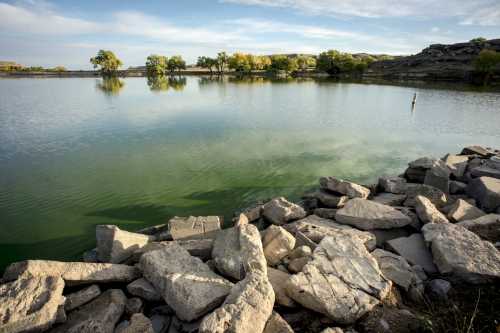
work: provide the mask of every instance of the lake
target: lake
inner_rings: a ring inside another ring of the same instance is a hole
[[[441,157],[448,152],[459,152],[463,146],[473,144],[500,147],[500,93],[424,86],[414,87],[374,84],[347,83],[309,79],[272,81],[260,78],[241,80],[232,79],[214,80],[198,77],[163,79],[130,78],[104,81],[96,78],[44,78],[0,79],[0,269],[10,262],[30,258],[75,259],[95,244],[94,227],[98,224],[115,224],[124,229],[133,230],[164,222],[174,215],[224,215],[228,220],[234,211],[260,199],[281,195],[297,200],[305,190],[314,186],[320,176],[333,175],[365,183],[375,182],[380,174],[400,174],[410,160],[423,156]],[[419,95],[416,108],[411,110],[411,100],[415,92]]]

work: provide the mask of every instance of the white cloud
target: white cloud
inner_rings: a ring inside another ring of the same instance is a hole
[[[218,0],[221,2],[248,5],[275,7],[289,7],[306,14],[338,16],[350,16],[370,18],[393,17],[431,18],[442,17],[456,17],[464,19],[472,15],[472,19],[465,20],[468,24],[496,25],[500,25],[498,0],[392,0],[372,0],[368,1],[364,0]],[[478,19],[474,19],[477,15]]]
[[[38,34],[63,35],[83,34],[94,33],[101,31],[102,27],[97,23],[77,18],[66,17],[56,13],[44,6],[39,6],[32,8],[11,5],[6,3],[0,3],[0,30],[5,31]]]

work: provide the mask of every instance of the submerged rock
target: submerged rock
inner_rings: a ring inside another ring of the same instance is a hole
[[[42,331],[47,329],[56,321],[59,305],[64,302],[64,298],[62,294],[64,286],[64,281],[59,277],[48,276],[28,277],[25,276],[18,279],[18,280],[0,285],[0,332],[11,333],[34,331]]]
[[[124,261],[130,257],[136,250],[142,248],[150,241],[150,237],[146,235],[120,230],[117,226],[111,225],[98,225],[96,228],[97,252],[97,257],[100,262],[119,263]]]
[[[306,216],[305,210],[300,206],[295,204],[288,201],[282,197],[278,197],[265,204],[263,208],[263,216],[272,223],[277,225],[281,225],[286,223],[290,221],[300,219]]]
[[[421,228],[426,242],[430,243],[435,264],[438,268],[440,273],[444,275],[450,275],[452,278],[470,283],[484,283],[494,281],[500,279],[500,252],[495,248],[493,244],[487,241],[483,241],[480,237],[463,227],[451,223],[449,224],[428,224]]]
[[[363,230],[382,229],[387,229],[401,227],[409,224],[412,222],[411,218],[390,206],[380,204],[372,201],[361,199],[350,199],[343,208],[338,210],[336,216],[336,220],[340,223],[351,225]]]
[[[190,321],[198,318],[215,308],[220,304],[231,290],[233,284],[211,271],[209,267],[199,259],[191,256],[185,249],[178,245],[173,244],[163,249],[146,253],[142,256],[139,264],[144,276],[161,294],[165,301],[175,312],[178,317],[183,320]]]
[[[360,198],[365,199],[370,195],[370,190],[363,186],[347,181],[333,177],[322,177],[319,181],[321,187],[324,189],[345,195],[351,198]]]
[[[313,253],[313,260],[304,267],[301,273],[291,276],[286,283],[286,289],[290,297],[305,307],[321,313],[340,323],[347,324],[352,323],[369,311],[388,295],[392,283],[384,278],[375,259],[369,254],[364,245],[358,238],[342,234],[325,237]]]
[[[64,262],[44,260],[28,260],[11,264],[6,269],[3,277],[4,281],[10,281],[22,276],[44,276],[49,275],[62,277],[67,285],[72,285],[96,283],[123,282],[129,282],[139,277],[140,271],[135,267],[119,264],[95,263],[69,262]]]
[[[49,332],[52,333],[89,333],[93,332],[106,333],[113,333],[115,326],[118,322],[124,311],[125,305],[127,298],[121,290],[117,289],[109,289],[103,293],[97,298],[76,310],[69,313],[67,321],[63,324],[56,327]]]

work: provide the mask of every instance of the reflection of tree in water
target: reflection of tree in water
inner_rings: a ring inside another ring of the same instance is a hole
[[[171,88],[176,91],[182,91],[184,88],[187,82],[185,77],[169,77],[162,75],[157,76],[147,76],[147,83],[151,91],[157,91],[157,92],[170,90],[168,89]]]
[[[201,86],[215,84],[221,84],[227,82],[227,76],[215,75],[213,76],[201,76],[198,81],[199,85]]]
[[[114,95],[118,95],[120,91],[124,86],[125,85],[124,81],[120,80],[118,77],[108,76],[109,77],[104,77],[100,80],[97,80],[96,84],[96,88],[106,94],[111,96]]]

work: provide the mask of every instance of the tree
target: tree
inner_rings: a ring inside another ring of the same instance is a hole
[[[211,75],[213,72],[213,68],[217,66],[217,59],[212,58],[203,56],[199,57],[198,56],[197,66],[200,66],[198,67],[209,69]]]
[[[287,73],[289,73],[297,71],[299,67],[298,62],[296,58],[291,58],[285,55],[274,55],[270,57],[271,61],[270,70],[273,71],[284,71]]]
[[[248,54],[239,53],[235,53],[230,57],[229,58],[228,63],[228,67],[238,72],[249,72],[252,70],[252,66],[250,60],[252,56]]]
[[[316,60],[314,57],[303,55],[301,55],[296,58],[297,60],[298,66],[300,70],[304,71],[312,67],[312,68],[316,67]]]
[[[97,56],[90,59],[90,62],[93,64],[94,68],[99,68],[102,73],[106,75],[110,75],[114,74],[121,65],[122,67],[122,63],[120,59],[118,59],[112,51],[104,50],[99,50]]]
[[[483,82],[486,86],[487,85],[490,77],[493,73],[498,65],[500,65],[500,54],[493,50],[483,49],[479,54],[477,58],[475,59],[474,64],[476,71],[484,75]]]
[[[173,73],[177,70],[178,71],[180,72],[181,70],[186,69],[186,64],[185,62],[180,55],[176,55],[178,56],[172,56],[168,61],[167,67],[170,72]]]
[[[168,60],[166,56],[154,55],[155,54],[148,56],[146,63],[146,69],[148,76],[151,75],[162,75],[166,72]]]
[[[229,57],[226,53],[227,52],[219,52],[216,59],[217,61],[216,67],[219,74],[223,74],[227,65],[228,65]]]
[[[370,56],[364,56],[358,55],[354,56],[348,53],[343,53],[336,50],[330,50],[325,52],[320,53],[317,60],[316,68],[321,71],[324,71],[331,75],[335,75],[343,73],[353,74],[354,73],[361,73],[367,68],[370,63],[374,61],[374,58]]]
[[[487,40],[487,39],[483,37],[476,37],[478,38],[474,38],[470,40],[470,43],[473,43],[482,44],[488,41]]]

